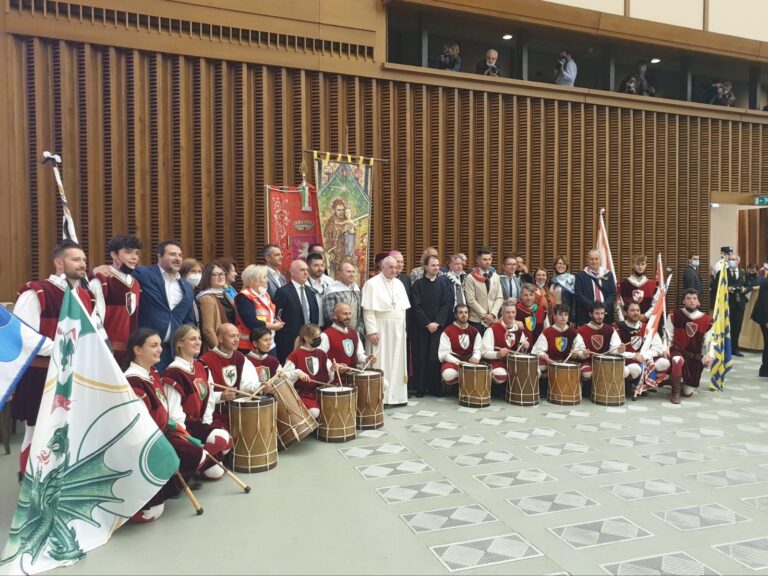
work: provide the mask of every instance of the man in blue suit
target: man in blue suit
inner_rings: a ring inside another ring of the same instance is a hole
[[[576,274],[575,283],[576,312],[575,319],[578,327],[590,321],[590,312],[594,303],[599,301],[605,304],[605,323],[609,325],[614,323],[614,307],[616,299],[616,289],[615,280],[612,273],[600,266],[601,259],[599,250],[593,249],[587,253],[587,267]]]
[[[153,266],[137,266],[131,273],[139,281],[142,293],[138,317],[138,327],[147,327],[158,331],[163,340],[163,351],[160,361],[155,367],[161,372],[173,359],[172,341],[175,330],[184,324],[196,324],[193,306],[194,298],[193,290],[189,284],[181,279],[179,272],[182,262],[182,251],[179,243],[173,240],[166,240],[159,244],[157,250],[157,264]]]
[[[275,341],[277,348],[277,354],[281,364],[284,364],[287,357],[294,348],[294,342],[302,325],[311,323],[319,324],[319,309],[316,295],[308,283],[309,273],[308,266],[305,261],[297,259],[292,261],[290,268],[291,281],[277,290],[273,299],[278,314],[285,323],[284,327],[276,333]]]

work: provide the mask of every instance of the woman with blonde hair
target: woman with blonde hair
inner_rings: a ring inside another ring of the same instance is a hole
[[[274,332],[283,328],[284,324],[280,319],[275,316],[275,307],[268,292],[268,266],[251,264],[245,268],[241,274],[243,288],[235,298],[235,305],[237,313],[237,325],[240,335],[239,350],[246,355],[254,349],[250,336],[253,330],[257,328],[264,328],[272,331],[273,341],[270,353],[276,357],[276,348],[274,344]]]
[[[173,341],[174,359],[164,372],[164,390],[168,405],[168,415],[181,435],[190,435],[204,443],[204,449],[220,461],[232,448],[232,441],[228,432],[225,416],[214,411],[216,402],[234,400],[234,392],[230,390],[219,392],[214,390],[211,376],[202,363],[196,359],[202,347],[202,340],[200,332],[197,327],[187,324],[179,327],[174,334]],[[210,460],[201,466],[203,477],[209,479],[219,479],[225,472]]]

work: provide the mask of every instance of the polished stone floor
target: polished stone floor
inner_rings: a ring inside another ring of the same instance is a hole
[[[456,571],[478,574],[768,574],[768,380],[756,378],[760,355],[750,354],[737,360],[723,395],[703,390],[677,407],[667,401],[668,388],[620,408],[598,407],[587,400],[572,408],[547,404],[523,409],[496,399],[488,409],[458,407],[455,398],[426,398],[386,412],[385,426],[344,444],[326,444],[311,438],[280,454],[277,468],[265,473],[242,476],[254,489],[246,495],[225,478],[197,492],[206,514],[196,518],[186,498],[168,502],[165,515],[151,525],[130,525],[117,532],[111,542],[60,574],[443,574]],[[5,541],[18,489],[14,481],[15,455],[0,458],[0,543]]]

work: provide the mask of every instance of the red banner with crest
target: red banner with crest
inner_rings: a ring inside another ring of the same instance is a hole
[[[307,257],[308,246],[313,243],[322,243],[322,235],[320,225],[317,198],[314,186],[304,183],[300,186],[292,187],[266,185],[266,205],[268,213],[268,228],[267,232],[268,242],[281,248],[283,255],[282,271],[288,273],[292,259]]]

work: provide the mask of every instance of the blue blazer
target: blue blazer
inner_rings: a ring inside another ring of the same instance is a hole
[[[614,306],[616,299],[616,291],[612,272],[608,272],[604,280],[599,280],[594,278],[582,270],[575,275],[575,292],[576,308],[575,321],[578,326],[585,324],[590,321],[590,316],[591,308],[594,302],[594,284],[598,284],[602,292],[606,309],[605,324],[613,324],[614,318]],[[574,317],[573,312],[571,317]]]
[[[156,330],[160,333],[160,337],[164,339],[170,323],[170,335],[171,341],[176,330],[183,324],[189,324],[196,325],[194,309],[194,296],[192,287],[186,282],[181,279],[178,280],[183,295],[181,301],[171,310],[167,299],[162,271],[158,265],[151,266],[137,266],[131,274],[139,281],[142,292],[139,308],[138,325]]]
[[[289,283],[277,289],[273,302],[285,325],[282,329],[276,332],[275,341],[277,348],[278,358],[283,365],[287,357],[294,348],[294,341],[304,323],[304,318],[299,295],[293,283],[289,281]],[[310,311],[310,323],[319,324],[319,310],[316,295],[307,281],[306,288],[307,298]]]

